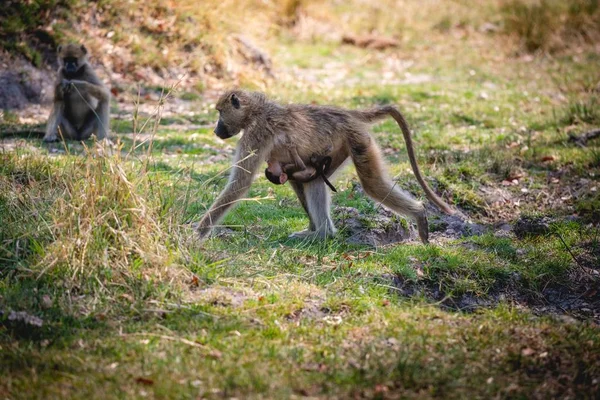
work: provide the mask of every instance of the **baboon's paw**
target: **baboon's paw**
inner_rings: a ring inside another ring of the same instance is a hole
[[[288,237],[291,239],[300,239],[313,238],[318,237],[318,232],[306,229],[301,231],[292,233]]]
[[[305,230],[293,233],[288,238],[295,239],[321,239],[321,240],[335,236],[337,230],[333,230],[313,231],[306,229]]]
[[[56,142],[58,141],[58,137],[54,135],[50,136],[48,136],[43,138],[43,141],[47,143]]]

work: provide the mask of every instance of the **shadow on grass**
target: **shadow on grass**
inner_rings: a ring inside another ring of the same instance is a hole
[[[409,251],[399,248],[393,249],[385,261],[392,264],[394,273],[371,277],[373,284],[386,286],[391,292],[408,299],[418,298],[437,305],[446,310],[473,312],[483,308],[492,308],[502,303],[508,303],[529,309],[537,315],[564,315],[600,324],[600,245],[598,241],[598,232],[573,222],[564,223],[556,218],[554,227],[546,227],[545,231],[528,231],[524,237],[516,238],[505,230],[474,237],[468,237],[452,246],[438,247],[425,247]]]

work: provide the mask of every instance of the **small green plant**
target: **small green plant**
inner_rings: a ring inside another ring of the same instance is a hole
[[[576,212],[588,222],[596,223],[600,222],[600,193],[594,192],[585,195],[580,199],[576,202],[575,206]]]
[[[581,100],[575,100],[569,103],[560,119],[560,123],[563,125],[570,125],[584,123],[592,125],[596,125],[600,124],[600,104],[597,97],[591,95],[589,98]]]
[[[448,15],[446,15],[438,22],[433,26],[433,29],[443,33],[445,33],[449,32],[453,25],[451,17]]]
[[[0,123],[1,121],[4,126],[4,124],[9,125],[15,124],[19,122],[19,119],[17,115],[13,112],[9,110],[1,110],[0,113]]]

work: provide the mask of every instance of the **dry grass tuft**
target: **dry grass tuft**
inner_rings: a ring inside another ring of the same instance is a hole
[[[71,178],[64,181],[64,193],[55,200],[52,213],[52,234],[55,239],[40,262],[44,271],[55,268],[68,268],[73,276],[79,275],[88,276],[111,270],[113,283],[138,272],[146,279],[168,280],[169,270],[173,261],[165,242],[165,233],[157,212],[158,204],[153,204],[150,194],[150,183],[145,176],[134,178],[131,170],[127,171],[118,152],[113,156],[102,155],[108,150],[104,145],[98,144],[87,151],[86,157],[75,159],[65,172]]]
[[[0,154],[0,224],[3,228],[0,232],[0,257],[13,267],[2,271],[62,284],[68,297],[73,292],[90,294],[85,297],[93,303],[97,298],[115,299],[115,288],[129,300],[144,292],[143,297],[158,295],[156,287],[161,286],[171,293],[185,288],[185,282],[191,278],[191,271],[183,266],[185,260],[190,260],[190,233],[182,226],[180,209],[165,214],[165,208],[178,202],[178,194],[154,178],[150,169],[151,145],[160,121],[162,105],[170,96],[170,90],[159,102],[154,114],[144,121],[135,121],[134,148],[137,136],[147,130],[151,131],[149,135],[144,135],[148,150],[142,163],[133,162],[140,156],[107,142],[96,142],[79,155],[69,155],[69,148],[65,146],[66,156],[55,159],[39,153],[4,152]]]
[[[0,195],[3,211],[13,214],[4,218],[4,240],[3,259],[14,261],[15,270],[29,276],[61,282],[68,294],[73,290],[96,294],[107,293],[107,287],[120,287],[133,297],[137,286],[153,282],[161,282],[175,289],[183,287],[183,282],[189,278],[189,273],[181,264],[187,250],[180,242],[181,229],[160,215],[160,188],[154,186],[148,175],[126,163],[118,151],[113,155],[106,155],[109,150],[105,144],[97,143],[81,157],[70,158],[64,166],[58,168],[52,160],[36,154],[20,155],[5,152],[2,156],[3,174]],[[29,265],[23,270],[19,265]]]
[[[519,44],[520,48],[527,52],[533,52],[537,51],[554,52],[569,47],[597,41],[600,37],[600,3],[596,0],[574,0],[566,2],[559,0],[512,0],[501,3],[500,12],[506,33],[515,37]]]

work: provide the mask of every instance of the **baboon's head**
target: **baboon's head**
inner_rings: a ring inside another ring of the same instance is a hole
[[[57,47],[59,62],[64,71],[67,76],[76,74],[83,66],[87,63],[88,51],[84,45],[73,44],[63,45]]]
[[[281,163],[271,160],[267,160],[267,166],[268,166],[265,170],[265,175],[268,180],[273,183],[278,185],[283,184],[288,180],[287,174],[283,171]]]
[[[256,94],[239,90],[231,90],[222,95],[217,102],[215,107],[219,114],[219,119],[216,127],[214,131],[219,138],[226,139],[236,135],[243,129],[247,127],[248,123],[257,103]]]

